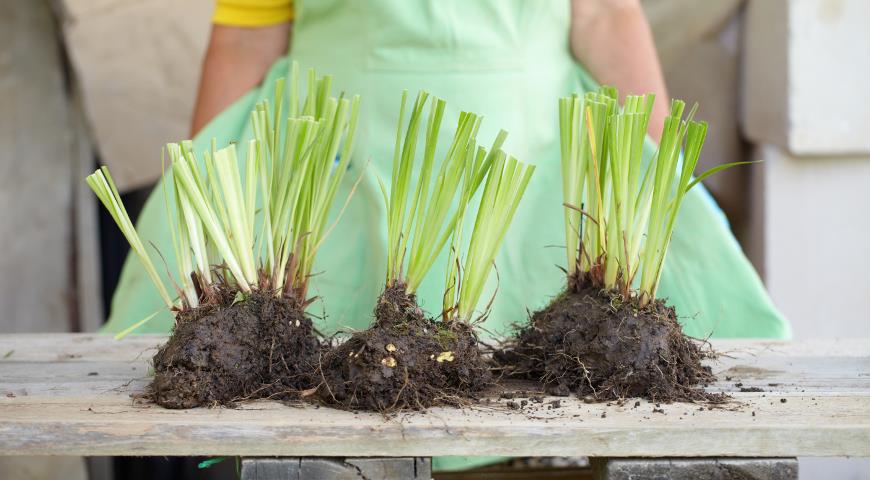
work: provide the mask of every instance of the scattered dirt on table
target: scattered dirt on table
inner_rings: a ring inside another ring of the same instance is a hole
[[[159,350],[154,358],[155,377],[150,386],[148,396],[161,406],[168,408],[190,408],[205,405],[231,405],[242,399],[273,397],[288,397],[309,387],[308,382],[321,348],[310,319],[304,314],[304,308],[298,301],[257,290],[238,302],[234,292],[223,292],[213,304],[179,312],[171,338]]]
[[[519,331],[518,335],[495,353],[494,358],[506,374],[542,381],[547,393],[558,395],[575,394],[598,401],[637,397],[658,401],[725,401],[725,395],[706,393],[701,387],[715,380],[711,370],[701,365],[701,360],[713,356],[712,350],[702,348],[703,343],[683,335],[674,310],[659,300],[642,309],[631,303],[624,303],[619,295],[609,293],[593,287],[581,286],[569,289],[553,300],[550,305],[533,315],[530,324]]]
[[[323,355],[315,381],[319,381],[315,396],[323,403],[341,408],[389,412],[403,409],[420,410],[437,405],[462,405],[486,388],[492,381],[488,366],[481,355],[473,328],[461,322],[446,323],[426,318],[413,296],[408,296],[403,285],[396,285],[386,288],[376,304],[374,325],[365,331],[355,333],[346,341]]]
[[[724,372],[726,381],[730,381],[732,378],[751,377],[758,379],[767,378],[785,373],[785,372],[778,370],[774,370],[764,369],[756,367],[743,365],[736,365]]]
[[[759,387],[740,387],[739,391],[743,393],[756,392],[762,392],[766,391]]]

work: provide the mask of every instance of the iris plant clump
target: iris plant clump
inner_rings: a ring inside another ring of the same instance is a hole
[[[596,287],[619,293],[626,302],[635,299],[642,308],[654,300],[679,210],[687,192],[706,177],[723,169],[748,162],[737,162],[716,167],[693,179],[708,127],[706,122],[694,121],[697,104],[686,114],[684,101],[674,100],[665,122],[659,147],[647,165],[642,161],[644,144],[655,95],[626,96],[623,107],[619,108],[616,88],[602,87],[598,91],[562,98],[559,102],[560,137],[567,261],[568,282],[585,281]]]
[[[213,140],[211,148],[198,157],[191,141],[166,144],[169,163],[164,173],[163,188],[176,262],[176,276],[172,276],[168,285],[160,278],[153,260],[130,220],[107,168],[103,166],[86,179],[122,231],[167,307],[174,311],[191,309],[214,300],[217,287],[239,292],[240,298],[256,290],[305,302],[315,256],[331,228],[327,221],[339,187],[344,178],[352,153],[361,97],[331,96],[331,76],[317,77],[313,69],[308,72],[308,95],[300,100],[298,66],[293,64],[288,93],[285,79],[279,79],[275,86],[276,105],[272,110],[267,100],[260,101],[251,113],[252,138],[241,145],[233,143],[219,149]],[[283,111],[285,94],[289,111]]]
[[[507,134],[500,131],[489,151],[476,142],[482,118],[470,112],[461,112],[448,148],[439,154],[437,146],[446,102],[433,96],[426,116],[429,93],[419,92],[406,119],[408,94],[403,92],[389,186],[379,178],[387,217],[387,268],[385,286],[375,308],[373,326],[355,334],[323,357],[319,398],[326,403],[346,408],[388,411],[407,408],[420,410],[436,404],[457,404],[485,388],[491,380],[489,369],[479,350],[473,324],[488,314],[476,310],[500,247],[534,168],[506,155],[501,148]],[[441,315],[427,316],[417,302],[418,287],[447,247],[447,262]],[[463,227],[473,208],[477,208],[472,231],[463,233]],[[421,155],[417,154],[420,132],[425,131]]]
[[[413,295],[449,241],[448,269],[445,281],[443,320],[471,320],[511,221],[534,170],[534,166],[525,164],[506,154],[501,148],[507,136],[505,131],[500,132],[489,150],[477,144],[477,134],[482,118],[474,113],[461,112],[452,142],[440,164],[435,166],[436,148],[445,105],[444,99],[433,98],[426,126],[423,157],[414,187],[412,183],[418,134],[429,93],[420,92],[411,110],[406,133],[402,135],[407,97],[407,91],[402,97],[389,195],[383,180],[381,184],[388,220],[387,289],[400,284],[408,295]],[[479,201],[473,229],[470,233],[467,248],[463,244],[463,222],[476,194],[483,183],[484,189]],[[464,260],[459,257],[462,251],[465,255]]]

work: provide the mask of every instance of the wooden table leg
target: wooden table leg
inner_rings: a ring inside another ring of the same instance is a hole
[[[377,480],[385,479],[408,480],[431,480],[431,459],[410,457],[390,458],[294,458],[247,458],[242,460],[241,473],[241,480],[297,480],[301,479],[320,480],[332,479]]]
[[[663,479],[684,480],[702,478],[710,480],[796,480],[798,476],[798,463],[796,458],[737,458],[641,459],[599,458],[590,460],[597,480],[659,480]]]

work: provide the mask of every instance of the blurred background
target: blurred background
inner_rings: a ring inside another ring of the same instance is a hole
[[[864,247],[870,219],[870,117],[865,90],[870,70],[870,2],[863,0],[643,0],[672,96],[701,104],[700,116],[712,125],[700,168],[741,160],[764,160],[750,167],[727,170],[705,182],[727,214],[738,239],[764,279],[776,304],[791,322],[795,339],[834,337],[870,337],[870,314],[863,303],[870,291],[870,258]],[[201,62],[208,36],[214,0],[0,0],[0,206],[0,306],[0,333],[94,331],[102,325],[127,247],[111,221],[100,211],[83,178],[99,164],[109,165],[132,215],[138,210],[160,173],[160,148],[165,142],[187,137]],[[88,478],[84,461],[73,457],[49,461],[0,460],[0,478]],[[801,459],[801,478],[870,478],[869,462]],[[91,461],[91,478],[110,478],[119,466],[106,459]]]

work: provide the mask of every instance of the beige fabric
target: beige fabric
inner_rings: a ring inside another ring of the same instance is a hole
[[[717,38],[741,7],[745,0],[720,0],[710,1],[688,0],[643,0],[643,6],[652,28],[658,50],[663,65],[673,64],[680,61],[683,55],[701,43],[716,42]]]
[[[102,161],[109,166],[119,188],[123,191],[150,183],[160,175],[160,148],[168,141],[186,138],[203,54],[208,37],[213,0],[61,0],[61,18],[67,47],[77,79],[83,91],[85,107]]]

